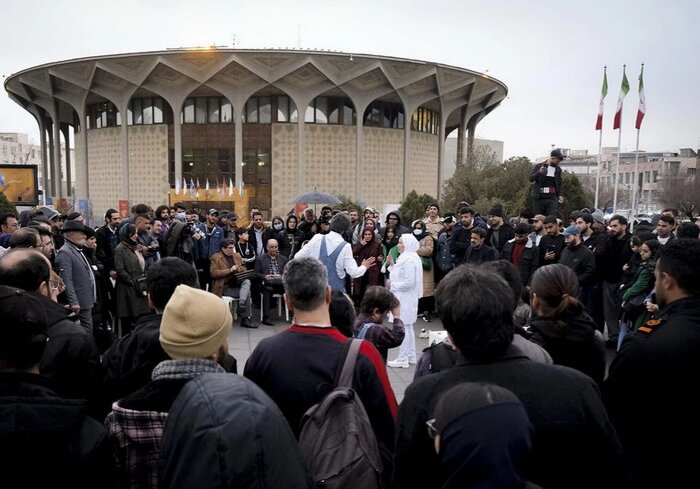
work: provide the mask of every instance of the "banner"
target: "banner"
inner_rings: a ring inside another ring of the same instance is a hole
[[[125,219],[129,217],[129,201],[127,200],[119,200],[119,212],[121,219]]]
[[[38,189],[37,170],[37,165],[24,165],[4,164],[0,166],[0,192],[4,193],[8,201],[16,205],[39,205]]]

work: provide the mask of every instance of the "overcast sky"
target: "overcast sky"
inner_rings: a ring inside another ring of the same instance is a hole
[[[634,120],[638,105],[637,82],[641,62],[645,63],[647,114],[641,132],[640,149],[651,151],[676,151],[682,147],[700,148],[700,98],[697,87],[700,82],[700,4],[697,0],[575,1],[466,0],[458,1],[329,1],[307,0],[298,2],[225,0],[77,1],[0,0],[0,75],[4,76],[36,65],[80,57],[201,45],[231,45],[235,34],[237,48],[297,47],[299,35],[301,47],[403,57],[442,63],[485,72],[507,84],[510,96],[478,125],[477,136],[505,141],[504,155],[538,157],[547,153],[552,145],[598,153],[598,133],[594,131],[604,66],[608,66],[609,92],[605,102],[603,146],[617,146],[617,131],[612,131],[612,121],[621,81],[623,63],[627,64],[631,89],[624,103],[622,150],[635,150]],[[34,119],[6,96],[4,89],[0,95],[0,132],[26,132],[37,141],[38,132]]]

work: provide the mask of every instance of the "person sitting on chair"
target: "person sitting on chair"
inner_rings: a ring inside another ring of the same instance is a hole
[[[274,239],[270,239],[267,244],[267,252],[261,255],[256,259],[255,266],[255,271],[262,282],[261,288],[262,298],[262,324],[270,326],[274,325],[269,316],[270,301],[273,294],[283,294],[284,290],[281,278],[288,260],[284,255],[279,254],[279,243]]]
[[[240,327],[257,328],[257,325],[252,322],[251,317],[252,306],[251,301],[251,280],[247,278],[242,278],[240,274],[247,271],[240,254],[236,252],[236,245],[233,239],[224,239],[221,244],[221,251],[213,255],[211,259],[210,270],[212,281],[212,293],[218,296],[238,297],[238,304],[237,314],[240,318]]]

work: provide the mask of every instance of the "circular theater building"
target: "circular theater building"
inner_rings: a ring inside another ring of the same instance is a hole
[[[292,197],[315,188],[383,208],[385,204],[399,203],[410,190],[438,196],[446,135],[458,129],[458,158],[466,157],[471,148],[477,124],[506,97],[507,87],[502,82],[475,71],[423,61],[337,52],[294,50],[255,50],[207,48],[174,50],[84,58],[40,65],[9,76],[4,83],[9,96],[37,119],[41,135],[44,192],[56,198],[89,199],[95,218],[124,200],[155,205],[193,198],[180,187],[198,181],[203,193],[207,180],[212,191],[200,194],[197,200],[211,202],[203,208],[232,203],[221,182],[243,189],[247,204],[259,206],[265,216],[288,213]],[[61,135],[74,150],[74,162],[61,161]],[[75,187],[61,188],[62,167]]]

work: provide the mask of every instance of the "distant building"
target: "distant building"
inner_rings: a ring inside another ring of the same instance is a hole
[[[38,178],[39,188],[43,190],[42,161],[41,146],[29,141],[28,134],[22,133],[0,132],[0,164],[36,165],[38,169]],[[70,159],[66,160],[65,151],[65,147],[62,143],[60,147],[62,166],[61,170],[64,195],[67,190],[67,174],[65,166],[65,161],[73,161],[73,150],[71,149]]]
[[[46,151],[43,182],[50,196],[89,199],[96,216],[123,200],[155,206],[167,202],[170,190],[175,192],[181,182],[234,182],[266,216],[288,213],[293,196],[316,188],[379,207],[401,201],[410,190],[439,196],[445,138],[453,131],[460,134],[458,154],[467,154],[472,148],[478,123],[507,97],[507,85],[492,77],[472,70],[430,62],[380,56],[307,50],[200,48],[101,56],[48,63],[12,74],[3,81],[8,95],[36,118]],[[62,134],[75,149],[74,193],[55,184],[64,162],[57,145]],[[217,207],[216,196],[207,202]]]
[[[448,137],[445,142],[445,155],[444,157],[441,186],[443,184],[453,176],[455,171],[459,146],[457,137]],[[481,146],[485,146],[495,154],[495,158],[498,163],[502,162],[504,157],[504,141],[491,140],[475,138],[473,143],[475,147]]]

